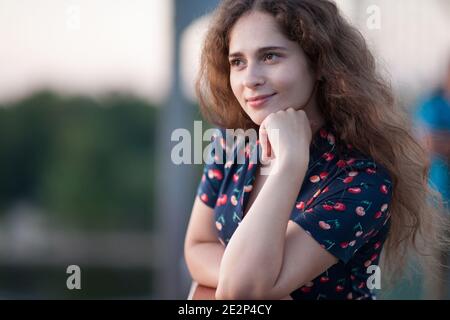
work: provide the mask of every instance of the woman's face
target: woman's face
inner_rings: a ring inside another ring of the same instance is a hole
[[[229,52],[230,72],[230,82],[232,90],[243,109],[257,126],[271,113],[290,108],[299,109],[306,104],[312,92],[316,77],[309,67],[305,54],[298,43],[291,41],[282,34],[275,20],[271,15],[257,11],[252,12],[240,18],[233,27],[230,34]],[[305,109],[305,113],[310,108],[316,108],[315,97],[314,97]],[[262,99],[252,100],[258,97]]]

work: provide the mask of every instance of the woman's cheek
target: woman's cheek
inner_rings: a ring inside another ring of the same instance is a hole
[[[246,101],[244,101],[243,93],[238,83],[238,79],[237,81],[236,77],[230,76],[230,85],[233,93],[236,98],[242,107],[245,106],[242,104]]]

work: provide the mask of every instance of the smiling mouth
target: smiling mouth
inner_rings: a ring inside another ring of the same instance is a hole
[[[251,106],[252,107],[259,107],[266,103],[269,100],[274,96],[277,94],[275,92],[274,94],[266,96],[256,99],[251,100],[247,100],[247,104]]]

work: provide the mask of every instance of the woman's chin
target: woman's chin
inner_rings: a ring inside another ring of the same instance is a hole
[[[261,124],[267,116],[271,114],[273,112],[265,112],[262,110],[258,112],[247,113],[250,118],[256,125],[260,126]]]
[[[250,117],[254,124],[257,124],[255,125],[260,126],[264,119],[265,118],[257,117]]]

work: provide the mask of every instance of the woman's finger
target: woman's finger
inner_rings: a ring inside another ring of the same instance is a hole
[[[269,157],[268,154],[270,146],[270,145],[267,132],[263,121],[259,129],[259,134],[261,149],[261,160],[263,164],[267,162]]]

